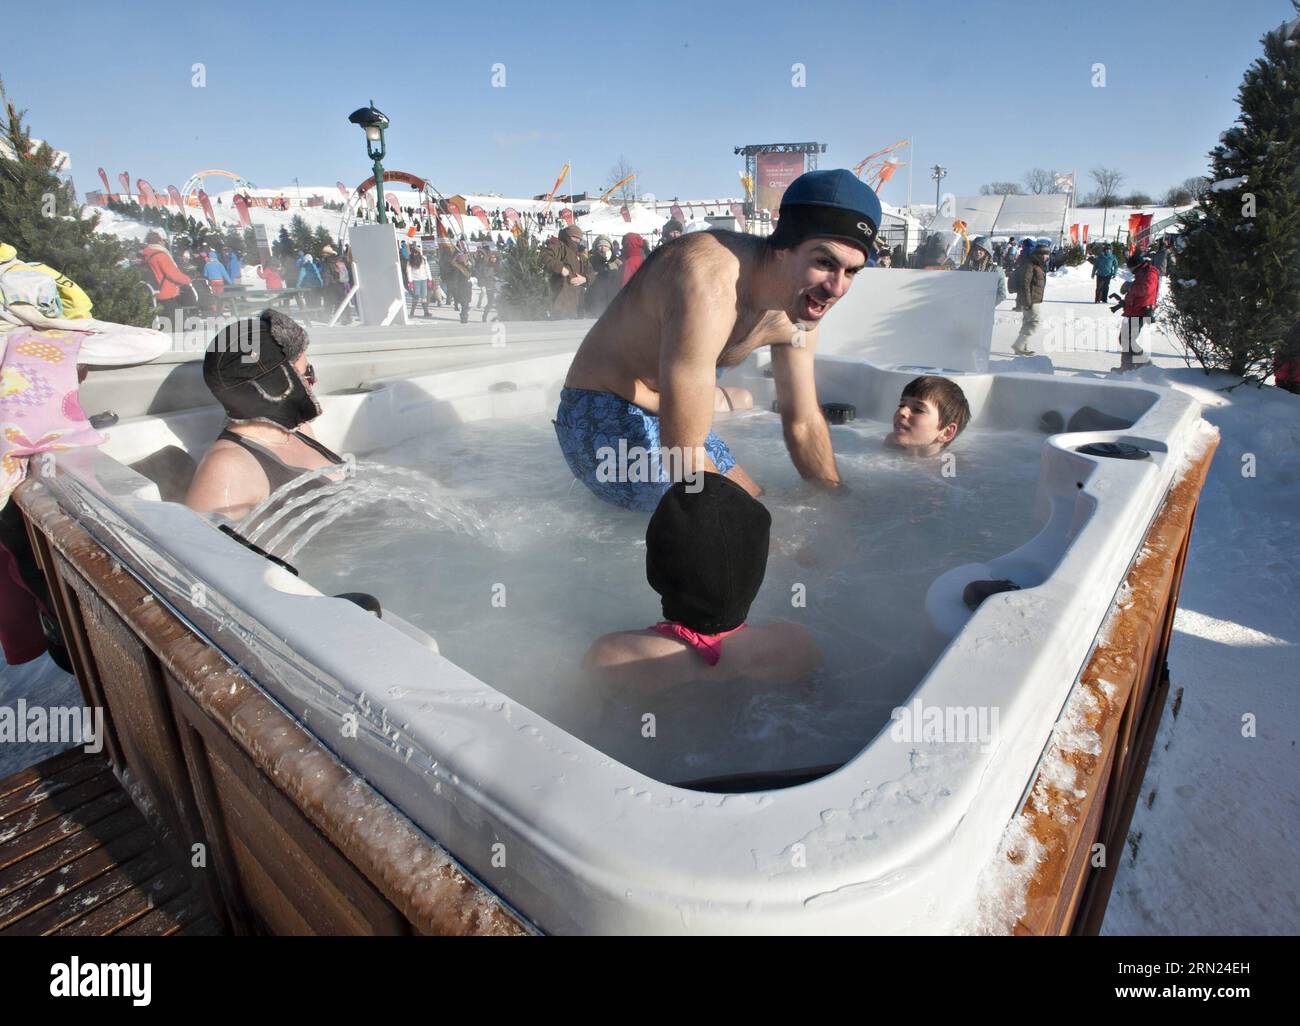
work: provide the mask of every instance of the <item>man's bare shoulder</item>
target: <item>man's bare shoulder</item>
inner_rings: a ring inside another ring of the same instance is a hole
[[[704,231],[682,236],[653,255],[654,269],[661,288],[670,294],[697,294],[702,292],[712,296],[735,295],[740,278],[753,263],[756,247],[763,245],[762,241],[738,233],[719,231]]]

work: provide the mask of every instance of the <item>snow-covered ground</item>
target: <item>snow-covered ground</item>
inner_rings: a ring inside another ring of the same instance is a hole
[[[1204,405],[1204,417],[1219,428],[1222,438],[1201,498],[1168,657],[1172,688],[1102,929],[1109,934],[1300,933],[1300,875],[1296,870],[1300,836],[1297,736],[1300,732],[1300,420],[1300,398],[1269,387],[1238,386],[1224,373],[1209,375],[1186,364],[1180,346],[1157,331],[1146,334],[1153,363],[1140,372],[1144,379],[1188,392]],[[1008,300],[995,313],[992,371],[1018,370],[1081,376],[1106,376],[1120,358],[1095,347],[1118,334],[1118,315],[1093,302],[1088,265],[1049,276],[1040,328],[1029,344],[1041,355],[1015,359],[1009,350],[1021,323]],[[0,670],[0,705],[12,705],[20,695],[44,705],[76,700],[75,683],[43,659],[27,666]],[[0,774],[44,756],[34,750],[11,753],[0,745]],[[1074,339],[1073,349],[1051,347],[1057,338]],[[434,316],[455,317],[443,307]]]
[[[1186,366],[1180,344],[1158,332],[1146,334],[1153,363],[1141,376],[1191,394],[1204,405],[1203,417],[1220,429],[1221,439],[1200,501],[1169,653],[1171,692],[1102,928],[1106,934],[1292,934],[1300,932],[1300,798],[1300,569],[1300,398],[1270,387],[1233,386],[1234,378]],[[1088,265],[1048,278],[1041,327],[1029,344],[1042,355],[1016,360],[1009,351],[1021,321],[1008,300],[996,312],[992,370],[1025,369],[1083,376],[1104,375],[1120,362],[1117,354],[1082,350],[1046,353],[1052,318],[1100,319],[1098,338],[1118,334],[1118,315],[1094,303]],[[1094,337],[1077,329],[1066,337]]]

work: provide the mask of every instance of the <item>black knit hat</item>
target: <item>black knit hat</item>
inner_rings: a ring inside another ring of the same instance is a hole
[[[291,429],[320,415],[321,408],[292,365],[308,346],[308,337],[304,329],[290,318],[277,311],[266,309],[258,316],[228,323],[210,340],[203,363],[203,379],[232,420],[268,420]]]
[[[705,634],[723,633],[743,624],[765,577],[771,518],[766,508],[738,485],[715,473],[703,473],[692,482],[677,482],[664,494],[646,529],[646,570],[648,583],[661,597],[664,618]]]

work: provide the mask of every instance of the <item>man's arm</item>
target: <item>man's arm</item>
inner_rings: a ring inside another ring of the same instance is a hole
[[[831,443],[829,430],[817,396],[814,372],[814,353],[817,334],[815,329],[801,336],[803,345],[776,344],[771,347],[774,379],[786,446],[796,468],[804,479],[839,486],[840,479]]]
[[[712,425],[717,360],[735,323],[734,299],[727,303],[717,287],[708,283],[687,281],[676,296],[666,297],[661,335],[659,377],[659,407],[661,444],[681,461],[681,476],[698,469],[717,473],[717,468],[702,447]]]

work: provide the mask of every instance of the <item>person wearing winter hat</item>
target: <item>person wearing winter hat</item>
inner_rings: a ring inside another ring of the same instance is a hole
[[[622,286],[622,262],[613,256],[612,243],[607,236],[601,235],[596,238],[589,259],[592,272],[592,279],[585,296],[584,315],[588,317],[599,317],[608,306]]]
[[[203,380],[226,412],[227,422],[195,472],[185,501],[187,506],[201,512],[218,512],[236,521],[278,489],[307,472],[332,465],[342,465],[345,460],[317,441],[308,423],[320,415],[321,408],[313,392],[316,377],[306,355],[309,342],[305,329],[285,315],[267,308],[259,316],[229,323],[210,341],[203,363]],[[327,483],[319,474],[311,479],[312,486]]]
[[[682,222],[675,218],[669,218],[665,223],[661,231],[661,239],[659,246],[661,247],[682,236],[684,232],[684,228]]]
[[[622,269],[622,283],[625,287],[644,262],[646,255],[644,238],[639,233],[627,233],[623,236],[621,249]]]
[[[1018,356],[1031,356],[1034,351],[1028,347],[1027,342],[1037,328],[1040,320],[1039,306],[1043,301],[1047,270],[1046,266],[1050,245],[1035,244],[1034,240],[1026,239],[1012,276],[1017,297],[1015,309],[1022,312],[1022,325],[1011,351]]]
[[[793,683],[812,672],[820,657],[807,629],[795,623],[747,624],[750,608],[763,583],[768,557],[771,517],[765,507],[736,484],[716,474],[705,473],[698,488],[679,481],[663,495],[646,529],[646,574],[649,585],[660,596],[663,619],[646,629],[615,632],[595,640],[584,657],[583,668],[601,680],[621,686],[663,688],[690,682],[720,682],[744,677],[767,684]]]
[[[979,236],[972,240],[967,258],[962,266],[961,270],[989,272],[997,274],[995,305],[1008,298],[1007,282],[1005,274],[1000,265],[994,258],[992,245],[987,236]]]
[[[225,284],[231,284],[232,280],[225,264],[221,262],[218,251],[214,249],[205,253],[206,259],[203,269],[203,276],[207,279],[213,295],[223,295]]]
[[[1135,252],[1126,260],[1126,266],[1134,277],[1121,288],[1124,300],[1119,342],[1121,357],[1121,370],[1126,371],[1133,369],[1135,362],[1132,356],[1145,354],[1145,350],[1137,343],[1141,332],[1153,319],[1158,296],[1160,274],[1148,254]]]
[[[567,225],[560,232],[557,238],[549,240],[541,251],[541,263],[549,278],[551,297],[550,315],[552,320],[578,318],[582,303],[582,288],[590,278],[590,265],[586,256],[579,251],[579,244],[583,237],[582,229],[575,225]]]
[[[586,336],[571,365],[555,421],[559,444],[572,473],[601,499],[627,509],[651,511],[674,480],[689,480],[700,471],[722,473],[754,495],[762,493],[712,428],[717,368],[739,365],[754,350],[769,345],[784,437],[793,463],[804,478],[833,488],[841,485],[830,436],[818,397],[813,368],[819,325],[865,265],[881,223],[881,204],[873,191],[848,170],[809,171],[786,189],[776,230],[768,239],[720,230],[688,234],[651,254]],[[651,475],[643,477],[631,455],[652,453]]]
[[[153,278],[156,286],[155,298],[165,317],[174,322],[180,319],[186,306],[196,304],[197,300],[190,277],[180,270],[167,248],[163,237],[158,231],[150,231],[146,236],[144,246],[141,251],[142,260]]]

